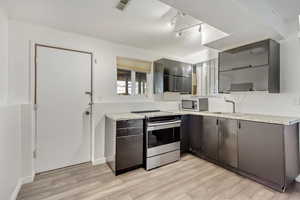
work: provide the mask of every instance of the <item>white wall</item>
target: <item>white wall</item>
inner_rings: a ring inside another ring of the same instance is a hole
[[[151,94],[149,98],[140,96],[130,97],[116,95],[116,56],[122,56],[153,61],[162,57],[173,58],[168,55],[162,55],[149,51],[126,46],[76,34],[59,31],[54,29],[15,21],[9,21],[9,83],[8,100],[18,104],[28,104],[22,106],[22,142],[23,166],[22,176],[29,180],[32,175],[33,166],[32,159],[32,121],[33,117],[32,108],[32,103],[29,90],[30,86],[30,67],[31,63],[30,46],[30,41],[61,47],[94,52],[94,56],[98,63],[94,65],[94,82],[95,110],[94,114],[95,134],[95,145],[94,158],[95,162],[100,163],[104,160],[104,126],[103,122],[104,118],[104,113],[109,112],[127,112],[134,109],[158,109],[162,107],[176,109],[179,105],[175,102],[154,102]],[[152,76],[149,74],[150,84],[152,86]]]
[[[5,11],[0,8],[0,105],[6,103],[7,94],[8,80],[8,22],[7,17]]]
[[[11,199],[12,200],[16,197],[19,187],[20,189],[21,166],[22,168],[21,157],[21,146],[20,115],[20,106],[14,105],[8,105],[7,98],[7,94],[8,86],[7,82],[8,78],[8,21],[6,13],[0,7],[0,199],[7,200]]]
[[[21,148],[20,121],[20,106],[13,105],[9,106],[0,107],[0,168],[0,199],[7,200],[12,199],[16,196],[21,183],[21,169],[22,165],[21,160]]]
[[[76,34],[60,31],[50,28],[13,21],[10,21],[9,26],[9,75],[10,73],[9,82],[10,88],[8,98],[12,101],[18,103],[29,103],[29,94],[28,90],[29,86],[29,62],[29,41],[32,41],[50,45],[94,52],[95,58],[97,62],[94,69],[95,89],[94,93],[95,97],[95,101],[99,101],[118,100],[120,97],[116,93],[116,56],[120,56],[129,57],[153,61],[162,57],[167,57],[172,58],[168,55],[161,55],[157,53],[141,49],[126,46]],[[133,98],[121,97],[126,100]]]
[[[206,61],[216,58],[218,58],[218,55],[219,51],[217,50],[212,49],[208,48],[203,50],[190,55],[184,58],[184,59],[188,61],[187,62],[195,64]]]

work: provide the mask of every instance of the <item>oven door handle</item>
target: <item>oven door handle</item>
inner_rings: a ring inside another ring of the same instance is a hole
[[[181,120],[178,120],[170,122],[154,123],[148,123],[148,126],[152,127],[157,126],[162,126],[166,125],[179,124],[181,123]]]
[[[147,132],[148,134],[148,131],[163,130],[163,129],[176,128],[181,126],[181,120],[177,120],[179,121],[169,122],[163,123],[159,123],[151,124],[150,122],[150,126],[148,123]]]

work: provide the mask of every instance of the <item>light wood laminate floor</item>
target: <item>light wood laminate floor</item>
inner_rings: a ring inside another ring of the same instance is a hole
[[[281,193],[274,191],[248,179],[242,177],[215,165],[191,155],[184,155],[180,161],[148,172],[143,169],[138,169],[116,177],[106,165],[93,166],[88,163],[49,172],[38,175],[33,183],[27,184],[22,187],[17,200],[118,200],[204,200],[246,200],[250,199],[257,200],[300,200],[300,184],[295,184],[285,193]]]

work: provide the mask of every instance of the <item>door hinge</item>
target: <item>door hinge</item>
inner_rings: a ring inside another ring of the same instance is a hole
[[[33,152],[33,158],[36,159],[37,157],[37,151],[35,149]]]

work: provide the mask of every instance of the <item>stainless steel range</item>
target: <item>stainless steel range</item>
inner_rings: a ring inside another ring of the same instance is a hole
[[[146,163],[145,164],[146,170],[148,170],[180,160],[180,134],[181,120],[181,116],[172,114],[174,113],[156,111],[149,112],[143,113],[145,115],[146,119],[145,147],[145,159]]]

